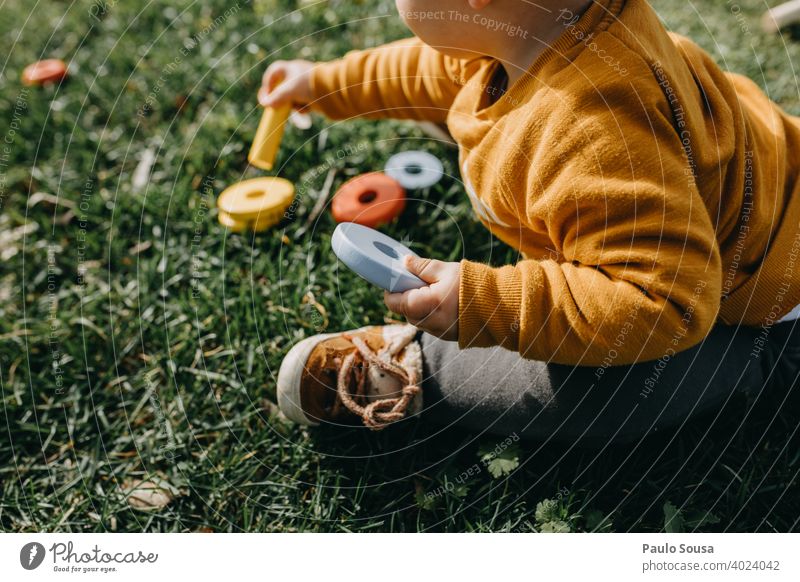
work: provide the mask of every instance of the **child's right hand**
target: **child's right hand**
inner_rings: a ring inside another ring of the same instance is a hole
[[[258,102],[265,107],[277,107],[288,103],[294,107],[302,110],[312,99],[310,76],[315,63],[305,60],[294,60],[290,61],[276,61],[270,64],[263,75],[261,88],[258,93]]]

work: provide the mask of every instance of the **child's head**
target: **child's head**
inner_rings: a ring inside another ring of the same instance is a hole
[[[547,39],[551,37],[547,32],[557,25],[558,16],[564,9],[578,14],[590,4],[590,0],[502,0],[396,0],[396,5],[401,17],[414,34],[424,42],[453,57],[468,58],[478,55],[501,55],[515,49],[509,45],[513,43],[535,43],[537,39]]]

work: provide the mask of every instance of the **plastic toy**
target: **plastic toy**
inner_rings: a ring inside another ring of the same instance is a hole
[[[289,116],[289,121],[293,126],[302,131],[307,130],[311,128],[313,124],[312,117],[308,113],[304,113],[297,110],[292,110]]]
[[[774,33],[787,26],[800,22],[800,0],[793,0],[772,8],[765,13],[762,18],[762,28],[767,32]]]
[[[333,251],[342,262],[357,274],[369,282],[393,293],[424,287],[426,283],[408,271],[403,264],[402,260],[405,255],[417,255],[401,243],[376,230],[354,223],[343,223],[336,226],[331,243]]]
[[[248,155],[248,162],[259,169],[270,171],[273,167],[274,161],[283,136],[285,124],[291,112],[291,106],[287,104],[278,108],[265,108],[260,121],[255,137]]]
[[[394,155],[387,161],[384,171],[387,175],[395,179],[406,189],[420,189],[430,187],[439,182],[443,175],[443,166],[440,160],[430,153],[419,151],[406,151]]]
[[[48,83],[54,83],[60,81],[66,77],[68,72],[68,68],[64,61],[57,59],[47,59],[30,64],[23,70],[21,78],[23,83],[30,86],[35,85],[42,85]]]
[[[262,177],[243,181],[229,187],[222,192],[217,202],[219,222],[234,232],[249,230],[260,232],[278,224],[294,198],[295,190],[293,184],[285,179],[274,177]],[[265,108],[247,159],[253,166],[265,170],[271,170],[282,139],[285,124],[289,116],[291,107],[287,105],[279,108]]]
[[[336,193],[331,204],[331,211],[335,220],[340,223],[350,222],[374,228],[381,224],[390,222],[400,215],[405,207],[406,200],[404,188],[395,180],[380,172],[373,172],[358,176],[346,182]]]
[[[291,204],[294,198],[295,190],[291,182],[282,178],[272,177],[261,177],[240,182],[229,187],[222,192],[217,202],[220,223],[237,233],[247,230],[259,232],[278,224],[281,220],[286,210]]]

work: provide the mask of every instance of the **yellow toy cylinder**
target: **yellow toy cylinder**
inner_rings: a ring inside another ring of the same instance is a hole
[[[288,104],[277,108],[265,108],[260,121],[256,134],[248,155],[248,160],[250,164],[260,169],[270,171],[273,167],[274,161],[282,139],[285,124],[291,111],[291,105]]]

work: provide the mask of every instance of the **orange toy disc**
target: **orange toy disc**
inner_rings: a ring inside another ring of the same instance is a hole
[[[406,201],[405,191],[397,181],[380,172],[374,172],[358,176],[346,182],[337,192],[332,201],[331,211],[335,220],[340,223],[345,222],[351,222],[374,228],[382,224],[390,222],[399,216],[404,209]]]
[[[63,60],[57,59],[47,59],[30,64],[23,70],[22,77],[23,83],[27,85],[41,85],[46,83],[57,82],[66,77],[67,73],[67,67]]]

